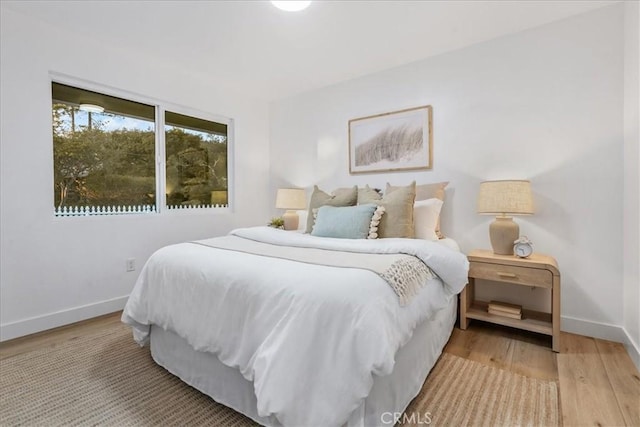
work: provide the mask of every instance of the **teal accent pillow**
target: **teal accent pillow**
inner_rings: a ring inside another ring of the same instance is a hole
[[[372,218],[378,207],[376,204],[366,204],[355,206],[343,207],[323,206],[317,209],[315,221],[311,233],[312,236],[354,239],[364,239],[368,238],[371,226]]]
[[[326,205],[337,207],[352,206],[357,205],[358,187],[354,186],[350,188],[340,188],[335,190],[331,195],[319,189],[316,184],[310,198],[306,229],[305,233],[311,233],[314,222],[314,210]]]

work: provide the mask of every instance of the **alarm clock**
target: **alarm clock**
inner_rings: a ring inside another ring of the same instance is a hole
[[[533,252],[533,243],[529,240],[527,236],[521,236],[518,240],[514,241],[514,254],[521,258],[526,258],[530,256]]]

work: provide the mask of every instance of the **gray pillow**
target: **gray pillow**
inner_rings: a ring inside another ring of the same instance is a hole
[[[393,237],[408,238],[415,238],[414,227],[413,208],[416,192],[416,185],[414,180],[410,185],[403,187],[394,187],[392,191],[387,190],[381,199],[378,193],[363,191],[359,199],[359,203],[375,203],[385,207],[385,213],[381,219],[378,231],[379,238],[389,238]],[[391,186],[387,185],[388,189]]]
[[[316,185],[312,194],[310,200],[307,218],[306,233],[310,233],[312,231],[314,220],[313,210],[325,205],[338,207],[347,206],[355,206],[357,202],[358,190],[357,186],[350,188],[344,188],[336,189],[331,195],[319,189],[317,185]]]

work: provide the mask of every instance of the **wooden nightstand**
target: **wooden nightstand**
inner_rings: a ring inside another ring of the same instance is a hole
[[[540,254],[534,254],[530,257],[524,259],[513,256],[496,255],[491,250],[474,250],[468,256],[470,264],[468,285],[464,288],[460,295],[460,329],[467,329],[470,318],[544,334],[552,336],[552,350],[558,352],[560,348],[560,274],[556,260],[552,257]],[[482,279],[509,284],[539,287],[551,289],[552,298],[551,313],[545,313],[523,309],[523,319],[514,319],[488,313],[487,308],[488,302],[475,300],[475,279]]]

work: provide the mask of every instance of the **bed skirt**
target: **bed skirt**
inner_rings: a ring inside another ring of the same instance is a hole
[[[393,373],[383,377],[374,377],[374,381],[370,394],[351,415],[345,426],[393,426],[393,413],[402,413],[420,390],[428,374],[440,355],[452,332],[456,317],[457,307],[457,298],[453,296],[446,307],[436,313],[433,319],[426,321],[417,327],[410,341],[397,352]],[[216,401],[237,411],[263,425],[277,427],[282,425],[274,416],[266,417],[259,416],[257,412],[257,404],[252,382],[245,379],[238,370],[222,364],[215,355],[194,350],[185,340],[174,333],[154,325],[151,329],[151,355],[156,362],[191,386],[208,395]],[[312,405],[313,402],[301,402],[300,405]]]

